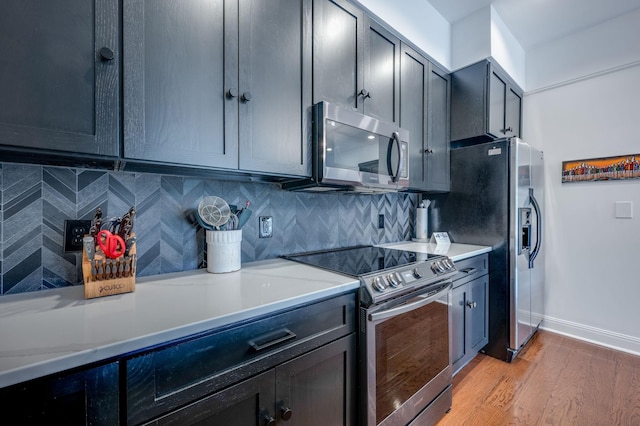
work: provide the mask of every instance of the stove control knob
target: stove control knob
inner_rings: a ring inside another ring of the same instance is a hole
[[[418,268],[414,268],[412,272],[413,276],[417,279],[421,279],[422,277],[422,276],[419,271]]]
[[[383,292],[387,287],[387,286],[383,278],[379,276],[380,277],[375,277],[372,281],[372,287],[376,290],[380,292]]]
[[[400,286],[402,282],[398,272],[394,272],[390,274],[389,274],[387,278],[387,279],[389,283],[392,287],[396,288]]]
[[[445,258],[443,261],[447,268],[447,270],[451,270],[454,269],[455,266],[452,260],[448,258]]]
[[[442,262],[442,261],[439,260],[434,263],[434,264],[437,270],[436,272],[439,273],[441,273],[445,271],[445,268]]]

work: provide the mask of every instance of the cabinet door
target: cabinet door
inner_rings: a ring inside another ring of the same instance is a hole
[[[452,346],[451,353],[452,357],[453,371],[456,372],[463,365],[463,361],[466,354],[466,313],[467,285],[465,284],[453,289],[452,292]]]
[[[235,169],[238,167],[238,113],[237,96],[228,96],[237,94],[237,1],[221,0],[202,1],[192,0],[179,1],[165,0],[124,0],[124,11],[124,154],[125,158]]]
[[[206,426],[229,425],[258,426],[267,425],[275,416],[275,395],[274,370],[270,370],[252,378],[203,398],[187,406],[146,424],[153,425],[177,425],[184,426],[193,425]]]
[[[427,189],[434,191],[449,191],[450,187],[450,112],[450,76],[445,72],[431,65],[429,74],[428,103],[428,134],[427,167]]]
[[[12,419],[6,424],[33,425],[55,424],[74,425],[118,425],[119,421],[118,368],[117,362],[107,365],[69,374],[51,378],[38,379],[0,390],[0,399],[2,403],[2,414],[5,419]]]
[[[346,294],[232,326],[224,329],[185,338],[134,356],[123,361],[126,377],[127,421],[136,424],[168,413],[267,369],[354,332],[356,294]]]
[[[287,424],[294,426],[355,425],[355,334],[351,334],[277,367],[276,372],[276,408],[278,421],[287,420]]]
[[[364,88],[367,93],[361,98],[364,102],[364,114],[391,123],[398,123],[399,99],[400,62],[401,56],[400,40],[373,20],[367,19],[369,23],[365,40],[365,63]]]
[[[427,190],[427,165],[426,161],[427,149],[427,92],[429,65],[427,60],[409,47],[403,45],[402,50],[400,98],[401,102],[400,113],[400,127],[408,130],[410,135],[409,150],[409,168],[410,176],[409,181],[411,189],[418,190]]]
[[[365,33],[364,14],[360,9],[344,0],[313,0],[313,104],[325,100],[331,102],[363,112],[362,99],[358,94],[364,87],[364,45]]]
[[[469,352],[476,353],[488,342],[488,275],[485,275],[468,283],[469,291],[467,306],[469,310],[468,328]]]
[[[310,159],[308,158],[310,141],[311,74],[311,0],[273,0],[267,1],[239,0],[239,105],[240,169],[244,170],[287,175],[310,175]]]
[[[493,136],[498,138],[506,136],[505,117],[506,100],[507,88],[507,81],[491,69],[489,79],[489,105],[488,130]]]
[[[119,144],[119,31],[118,0],[95,1],[71,0],[60,2],[45,2],[34,0],[16,1],[4,1],[0,3],[0,115],[0,145],[51,150],[73,153],[117,156]]]
[[[506,121],[507,136],[521,137],[521,122],[522,100],[522,95],[511,87],[509,87],[507,92],[505,117]]]

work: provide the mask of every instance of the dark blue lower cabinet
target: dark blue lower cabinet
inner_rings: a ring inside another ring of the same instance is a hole
[[[122,359],[123,395],[127,424],[232,425],[354,425],[356,342],[356,293],[348,293],[285,310],[170,342]]]
[[[2,407],[3,418],[10,419],[10,424],[21,425],[43,425],[48,424],[81,425],[119,425],[118,363],[111,363],[106,365],[73,372],[69,372],[54,376],[37,379],[6,388],[0,390],[0,403]]]
[[[355,425],[355,344],[355,333],[324,346],[251,378],[207,396],[173,412],[147,423],[151,425],[211,425],[274,426],[279,424],[312,426],[317,425]]]
[[[234,425],[346,425],[356,425],[356,358],[355,293],[349,293],[169,342],[105,364],[86,366],[0,389],[0,404],[3,416],[17,425],[42,425],[46,424],[83,425]]]

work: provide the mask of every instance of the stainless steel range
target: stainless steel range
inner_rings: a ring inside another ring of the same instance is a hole
[[[451,385],[452,369],[450,359],[451,279],[457,272],[454,263],[448,257],[373,246],[360,246],[292,255],[285,258],[358,278],[361,284],[360,293],[359,343],[360,373],[361,425],[426,425],[435,423],[451,406]]]

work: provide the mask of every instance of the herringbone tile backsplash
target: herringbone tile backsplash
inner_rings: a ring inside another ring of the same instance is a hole
[[[142,173],[117,172],[8,163],[0,163],[0,294],[8,294],[82,284],[81,253],[64,253],[63,248],[64,219],[91,219],[96,209],[101,206],[105,218],[122,215],[133,205],[136,209],[135,231],[137,237],[138,277],[200,268],[204,266],[204,232],[194,222],[193,211],[203,196],[216,195],[240,207],[250,200],[253,214],[243,229],[242,262],[272,258],[289,253],[362,244],[374,244],[409,240],[412,235],[412,219],[417,201],[417,194],[360,195],[356,194],[314,194],[282,191],[276,184],[245,183]],[[258,216],[273,216],[273,238],[258,239]],[[377,229],[378,214],[385,214],[385,229]]]

